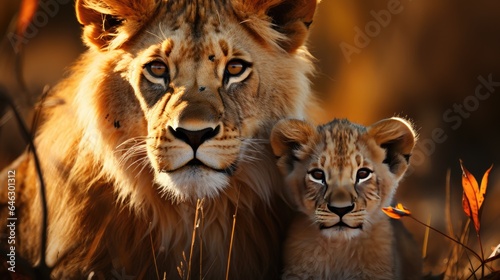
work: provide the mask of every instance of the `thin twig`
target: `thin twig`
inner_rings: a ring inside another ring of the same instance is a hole
[[[489,260],[487,261],[485,261],[479,266],[473,270],[471,270],[471,273],[472,275],[468,277],[470,278],[473,274],[475,277],[475,273],[482,267],[486,266],[490,271],[491,272],[495,272],[495,270],[493,268],[486,265],[487,262],[491,262]],[[483,276],[480,278],[482,279],[485,277]]]
[[[149,232],[150,240],[152,251],[154,263],[155,268],[157,277],[158,280],[160,280],[160,278],[157,263],[155,251],[153,242],[152,233],[152,224],[150,221],[149,226]]]
[[[449,235],[455,237],[451,216],[451,193],[450,188],[451,188],[450,184],[450,180],[451,174],[450,168],[447,169],[446,177],[446,181],[445,185],[446,189],[445,202],[445,217],[447,226],[447,230]]]
[[[480,231],[478,230],[476,235],[477,237],[480,248],[481,254],[481,279],[484,278],[484,252],[481,239],[480,236]]]
[[[42,93],[40,100],[36,106],[35,107],[34,117],[33,118],[31,124],[32,135],[35,135],[41,118],[42,112],[43,107],[45,106],[45,102],[47,97],[50,90],[50,86],[45,86]]]
[[[238,194],[235,212],[233,215],[233,220],[232,229],[231,233],[229,250],[228,255],[227,265],[226,274],[226,278],[224,279],[228,280],[229,279],[229,275],[231,258],[235,230],[236,220],[238,211],[240,194],[241,191],[239,187],[238,192]]]
[[[39,188],[42,211],[42,230],[41,235],[40,258],[39,263],[34,269],[39,278],[44,279],[49,279],[50,277],[51,268],[48,267],[46,263],[46,256],[45,256],[47,236],[47,207],[46,198],[45,185],[42,172],[40,163],[34,142],[31,134],[29,130],[23,120],[13,101],[7,95],[7,94],[0,90],[0,99],[11,107],[19,127],[22,135],[29,144],[29,149],[32,153],[36,170],[39,180],[40,187]]]
[[[451,216],[451,183],[450,185],[451,171],[449,167],[446,172],[445,187],[445,219],[447,226],[448,235],[456,238],[453,227]],[[451,268],[451,275],[455,275],[458,270],[455,264],[459,263],[458,262],[458,252],[459,244],[452,243],[452,248],[448,256],[448,261],[446,265],[445,272],[448,272]]]
[[[488,263],[498,259],[500,259],[500,254],[498,254],[494,256],[489,258],[486,260],[485,259],[485,263]]]
[[[199,259],[199,276],[200,280],[204,279],[203,278],[203,272],[202,274],[203,268],[203,261],[202,263],[203,255],[203,241],[202,234],[204,227],[204,214],[203,207],[204,197],[201,201],[200,209],[201,215],[201,230],[198,232],[200,248]]]
[[[430,228],[431,229],[447,238],[452,241],[459,244],[471,252],[475,256],[476,256],[478,260],[482,262],[482,258],[472,249],[466,245],[455,239],[447,235],[441,231],[433,227],[422,222],[411,215],[409,215],[409,217],[418,223],[420,223],[420,224]]]
[[[470,257],[467,251],[466,250],[465,254],[469,263],[469,272],[472,274],[466,279],[470,279],[473,275],[476,280],[478,278],[475,276],[475,272],[473,272],[474,268],[474,266]]]
[[[460,240],[461,243],[464,244],[468,243],[470,228],[471,219],[467,219],[465,226],[462,232],[462,234],[459,240]],[[464,254],[464,248],[458,245],[457,243],[458,249],[457,247],[458,256],[460,256]],[[457,259],[457,264],[456,271],[458,271],[458,261]],[[469,256],[467,253],[467,257],[469,260],[470,263],[470,259]]]
[[[484,271],[484,267],[488,268],[491,271],[489,272],[493,272],[496,271],[492,268],[494,267],[489,266],[488,263],[500,258],[500,255],[496,255],[496,256],[489,258],[481,262],[481,265],[474,269],[474,270],[470,272],[475,276],[475,274],[481,267]],[[484,278],[484,272],[481,273],[483,274],[481,278]],[[470,278],[472,275],[468,277]]]
[[[188,263],[188,266],[187,279],[191,279],[190,275],[191,273],[192,258],[196,236],[196,232],[199,225],[198,215],[201,204],[201,200],[199,199],[197,199],[195,214],[194,222],[193,226],[192,237],[191,243],[190,252]]]
[[[429,232],[430,230],[427,226],[424,235],[423,245],[422,254],[422,259],[425,259],[427,256],[427,252],[428,244]],[[428,218],[427,223],[429,226],[431,223],[431,215],[432,217],[431,213]]]

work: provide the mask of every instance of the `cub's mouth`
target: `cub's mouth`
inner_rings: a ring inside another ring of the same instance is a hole
[[[362,230],[362,224],[361,224],[354,226],[349,225],[342,221],[338,221],[340,222],[331,225],[323,223],[320,224],[320,230],[329,229],[334,228],[332,229],[342,230],[346,228],[354,229],[358,229]]]

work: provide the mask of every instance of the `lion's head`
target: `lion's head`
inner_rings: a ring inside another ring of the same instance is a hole
[[[362,232],[370,232],[370,227],[384,218],[381,208],[390,204],[399,182],[407,169],[410,155],[415,143],[415,131],[405,119],[392,118],[380,121],[368,127],[357,125],[345,120],[336,120],[316,128],[306,122],[297,120],[283,120],[276,125],[271,135],[271,144],[276,155],[280,157],[278,163],[283,174],[285,174],[287,183],[293,192],[299,210],[305,213],[324,235],[334,239],[347,240],[357,236]]]
[[[178,201],[206,197],[215,197],[230,183],[231,178],[253,143],[250,139],[266,137],[271,124],[284,117],[304,117],[306,108],[310,103],[308,75],[311,70],[308,54],[303,45],[315,10],[316,0],[232,1],[154,1],[80,0],[76,2],[78,19],[84,26],[84,39],[91,50],[85,57],[93,62],[86,79],[96,90],[80,88],[75,101],[81,104],[79,114],[87,128],[86,135],[89,139],[86,143],[97,143],[95,151],[125,167],[120,176],[155,182],[160,192]],[[116,165],[105,164],[104,169],[116,176]],[[98,151],[103,142],[107,148]],[[111,155],[106,150],[115,150]]]
[[[46,261],[53,268],[52,277],[59,279],[87,279],[91,273],[98,278],[111,279],[117,270],[140,279],[153,279],[166,272],[168,279],[203,277],[207,279],[223,279],[228,272],[231,279],[258,279],[277,278],[280,270],[280,249],[290,210],[283,195],[283,181],[277,169],[269,143],[269,134],[274,122],[287,117],[304,118],[311,103],[309,75],[312,71],[311,59],[304,45],[318,0],[76,0],[77,19],[83,26],[83,40],[89,47],[63,81],[51,89],[43,105],[44,122],[39,128],[35,140],[46,184],[48,219]],[[19,175],[19,188],[24,190],[23,199],[27,201],[23,216],[20,253],[34,263],[41,258],[36,251],[40,226],[37,198],[35,168],[30,157],[26,157]],[[180,276],[183,267],[190,272]]]

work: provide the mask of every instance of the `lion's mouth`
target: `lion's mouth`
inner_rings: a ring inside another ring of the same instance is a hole
[[[161,173],[174,173],[180,171],[185,171],[201,169],[211,170],[216,172],[225,174],[229,176],[233,176],[235,169],[236,171],[236,164],[231,164],[228,168],[220,169],[215,168],[211,167],[204,163],[200,160],[196,158],[193,158],[188,162],[184,165],[172,170],[160,170]]]
[[[345,228],[355,229],[359,229],[362,230],[362,224],[357,225],[355,226],[351,226],[347,224],[342,221],[339,221],[338,223],[331,225],[326,224],[322,223],[320,225],[320,230],[328,229],[333,228],[337,228],[335,229],[341,230]]]
[[[209,166],[208,166],[198,159],[196,158],[195,158],[191,160],[184,166],[191,167],[196,167],[207,168],[213,170],[217,172],[226,174],[230,176],[232,176],[236,168],[236,164],[230,164],[228,168],[222,169],[213,168]]]

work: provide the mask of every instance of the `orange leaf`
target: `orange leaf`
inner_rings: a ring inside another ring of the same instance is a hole
[[[472,220],[474,224],[476,232],[479,233],[480,227],[480,209],[484,200],[484,197],[486,190],[488,180],[488,176],[493,166],[490,167],[485,173],[482,180],[480,189],[475,178],[464,166],[462,161],[460,159],[460,164],[462,171],[462,185],[464,191],[462,200],[462,204],[464,211]]]
[[[479,232],[480,227],[479,216],[479,210],[477,196],[479,193],[479,188],[476,180],[474,176],[463,166],[463,163],[460,159],[460,164],[462,171],[462,185],[464,192],[465,199],[466,201],[462,203],[463,208],[465,213],[471,218],[475,227],[476,232]]]
[[[382,209],[384,213],[388,216],[393,219],[400,219],[401,217],[401,216],[395,213],[390,209],[392,207],[383,207]]]
[[[471,211],[468,199],[467,198],[465,192],[463,192],[462,202],[462,206],[464,211],[468,217],[471,217]]]
[[[400,203],[398,203],[396,207],[388,206],[390,207],[384,207],[383,206],[382,211],[391,218],[395,219],[399,219],[404,216],[408,216],[411,215],[411,212],[407,209]]]
[[[488,179],[489,174],[493,167],[493,165],[491,165],[491,167],[485,172],[481,181],[480,189],[479,190],[478,200],[479,210],[481,207],[483,202],[487,187]]]

